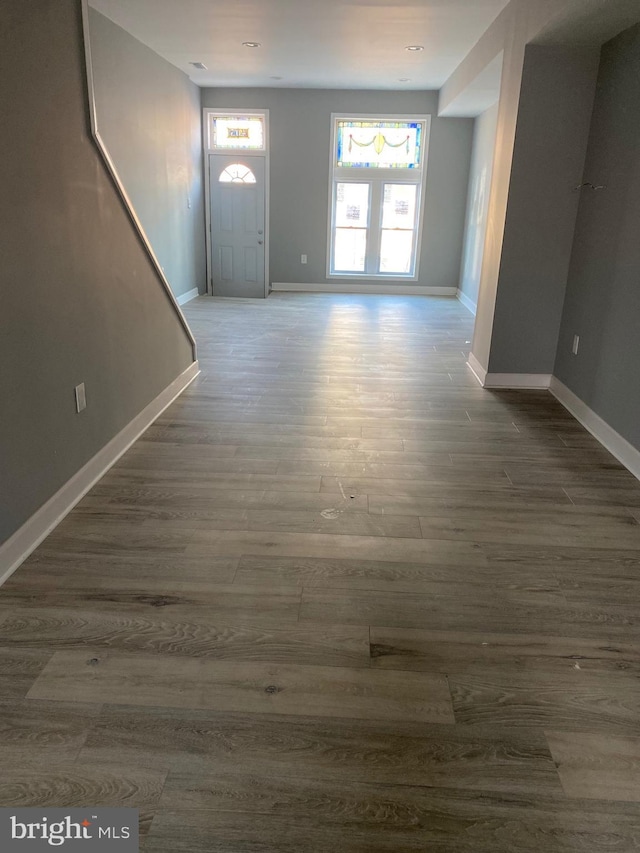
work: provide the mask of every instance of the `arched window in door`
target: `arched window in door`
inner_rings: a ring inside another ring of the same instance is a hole
[[[256,178],[252,171],[246,166],[242,164],[232,164],[223,170],[219,177],[219,182],[224,183],[256,184]]]

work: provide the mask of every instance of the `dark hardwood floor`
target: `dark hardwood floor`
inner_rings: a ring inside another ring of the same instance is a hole
[[[275,295],[264,301],[198,299],[185,308],[198,340],[202,374],[101,481],[0,590],[0,806],[126,805],[139,808],[147,853],[405,853],[623,853],[640,850],[640,485],[546,392],[483,392],[466,365],[473,319],[457,301],[415,297]]]

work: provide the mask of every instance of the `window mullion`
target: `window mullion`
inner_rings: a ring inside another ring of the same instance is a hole
[[[366,273],[369,275],[377,275],[378,271],[380,254],[381,218],[382,182],[379,180],[371,180],[371,204],[368,236],[367,251]]]

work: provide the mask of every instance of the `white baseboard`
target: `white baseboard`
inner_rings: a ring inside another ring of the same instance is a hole
[[[545,374],[507,374],[489,373],[480,363],[473,353],[470,353],[467,364],[482,387],[487,389],[522,390],[548,390],[551,384],[552,376]]]
[[[487,373],[473,353],[470,351],[468,361],[467,363],[469,367],[481,386],[485,388],[485,380]]]
[[[421,295],[451,297],[455,297],[458,289],[454,287],[431,287],[397,283],[365,284],[351,283],[304,283],[272,282],[271,291],[331,293],[377,294],[386,295]]]
[[[196,377],[200,371],[197,360],[179,376],[112,439],[68,481],[7,540],[0,547],[0,585],[6,581],[21,564],[62,520],[92,487]]]
[[[477,312],[477,304],[470,299],[464,292],[457,288],[456,297],[462,304],[465,307],[475,316]]]
[[[624,466],[637,478],[640,479],[640,452],[589,407],[557,378],[553,377],[551,381],[550,391],[567,410]]]
[[[545,374],[509,374],[487,373],[484,382],[484,387],[488,389],[537,390],[549,390],[551,381],[551,375]]]
[[[197,287],[177,297],[177,302],[180,307],[195,298],[199,296],[199,292]]]

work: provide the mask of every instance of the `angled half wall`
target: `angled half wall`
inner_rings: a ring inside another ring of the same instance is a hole
[[[92,137],[88,104],[81,4],[76,0],[5,0],[0,7],[0,30],[5,34],[0,62],[0,99],[8,108],[0,132],[3,156],[0,160],[0,231],[3,243],[3,261],[0,267],[2,306],[0,314],[0,484],[0,581],[9,575],[98,478],[197,374],[193,339],[164,282],[129,209]],[[77,413],[74,389],[84,383],[87,408]],[[38,62],[24,62],[25,55],[38,57]]]

